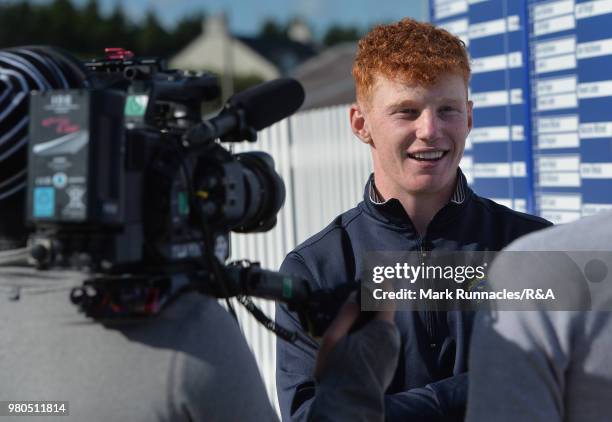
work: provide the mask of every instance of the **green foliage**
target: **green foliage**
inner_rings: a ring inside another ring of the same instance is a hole
[[[185,46],[192,41],[202,32],[203,27],[204,13],[195,13],[197,14],[188,15],[179,21],[171,35],[174,40],[173,42],[180,46]]]
[[[142,25],[135,38],[136,45],[135,50],[140,54],[146,56],[154,55],[165,56],[172,52],[172,47],[170,41],[169,33],[162,27],[157,18],[150,10],[146,16]]]
[[[345,27],[337,25],[332,25],[327,31],[323,39],[323,44],[329,47],[330,46],[344,42],[355,41],[359,40],[362,34],[361,34],[359,29],[355,27]]]
[[[272,19],[267,19],[262,25],[258,34],[259,38],[270,39],[287,39],[288,37],[287,33],[288,29],[286,25],[279,24],[279,23]]]
[[[168,57],[176,53],[201,33],[203,14],[192,15],[184,18],[171,30],[164,29],[153,12],[149,11],[141,22],[136,24],[130,21],[118,3],[109,16],[101,15],[98,0],[90,0],[81,8],[76,8],[70,0],[54,0],[49,3],[39,4],[25,0],[21,2],[0,2],[0,48],[21,45],[43,44],[59,46],[82,58],[102,57],[105,47],[122,47],[134,51],[137,55]]]

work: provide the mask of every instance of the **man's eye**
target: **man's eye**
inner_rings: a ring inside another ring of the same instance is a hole
[[[449,106],[443,106],[445,107],[441,107],[440,111],[443,113],[450,113],[455,112],[458,110],[453,107]]]
[[[399,112],[402,114],[408,115],[412,115],[415,116],[419,114],[419,112],[415,109],[401,109]]]

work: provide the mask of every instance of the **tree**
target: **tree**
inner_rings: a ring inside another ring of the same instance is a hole
[[[44,27],[45,29],[45,44],[60,45],[69,50],[73,50],[77,49],[79,36],[76,25],[79,16],[77,11],[74,7],[70,0],[54,0],[49,7],[44,11],[47,17]]]
[[[88,1],[84,8],[80,11],[80,15],[76,24],[77,25],[79,37],[76,41],[76,50],[83,53],[87,53],[89,57],[99,55],[102,53],[104,47],[101,43],[104,34],[100,24],[103,19],[99,13],[99,6],[97,0],[88,0]]]
[[[172,45],[170,54],[175,54],[201,34],[203,30],[203,24],[205,16],[204,13],[199,13],[191,16],[186,16],[181,19],[176,26],[172,34]]]
[[[284,39],[288,38],[286,25],[284,26],[271,19],[267,19],[262,25],[259,31],[258,36],[259,38],[272,39]]]
[[[152,11],[148,11],[145,18],[144,23],[137,33],[136,53],[139,55],[154,56],[166,56],[171,49],[169,41],[169,35],[159,22],[156,16]]]
[[[128,49],[134,49],[135,37],[136,30],[132,30],[129,25],[124,12],[118,2],[110,16],[101,22],[100,37],[99,41],[96,43],[102,47],[120,47]],[[101,55],[102,51],[100,51],[97,56]]]
[[[344,42],[355,41],[359,40],[360,36],[360,32],[358,28],[354,27],[345,27],[338,25],[332,25],[327,31],[323,39],[323,44],[329,47],[330,46]]]
[[[75,7],[71,0],[54,0],[49,3],[36,3],[26,0],[19,2],[4,2],[0,1],[0,48],[22,45],[42,44],[59,46],[84,60],[103,56],[105,47],[120,47],[128,49],[141,56],[152,55],[167,58],[177,52],[199,35],[202,31],[203,13],[192,14],[183,18],[173,29],[169,30],[163,27],[155,13],[149,11],[141,22],[135,23],[131,22],[118,2],[109,16],[101,15],[100,10],[100,0],[89,0],[80,8]]]
[[[20,45],[27,43],[36,32],[37,27],[31,24],[36,20],[34,6],[33,8],[27,0],[23,2],[15,4],[0,4],[0,47],[4,47]],[[20,30],[16,32],[15,27],[20,28]],[[15,23],[19,23],[16,27]]]

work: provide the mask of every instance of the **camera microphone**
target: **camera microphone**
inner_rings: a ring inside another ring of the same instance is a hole
[[[197,150],[199,144],[204,144],[217,138],[222,138],[223,141],[240,141],[246,139],[250,141],[255,141],[253,131],[259,131],[293,114],[303,103],[305,95],[303,87],[297,80],[290,78],[280,78],[245,90],[231,97],[219,115],[199,125],[188,132],[187,138]]]
[[[244,110],[247,124],[258,131],[263,129],[291,115],[298,110],[303,103],[305,95],[303,87],[297,80],[290,78],[281,78],[251,88],[241,92],[231,97],[227,103],[230,108],[237,110]]]

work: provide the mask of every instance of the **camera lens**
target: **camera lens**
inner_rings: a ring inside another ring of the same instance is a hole
[[[242,233],[267,231],[274,227],[277,221],[276,216],[285,201],[285,187],[283,181],[274,169],[274,162],[271,156],[266,153],[258,151],[237,154],[233,157],[241,164],[244,183],[244,214],[232,227],[233,231]]]

